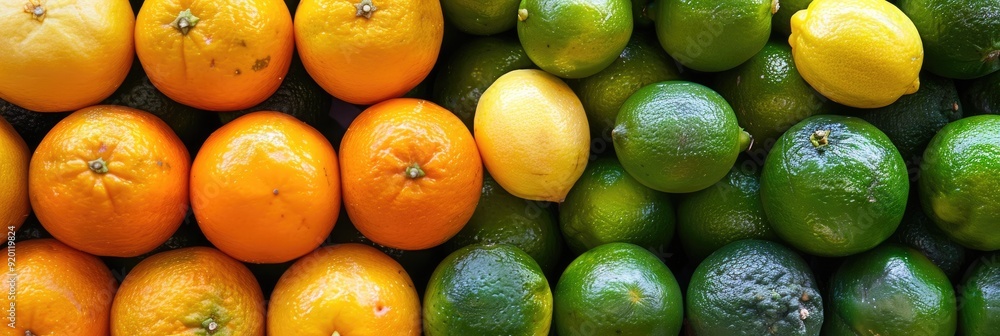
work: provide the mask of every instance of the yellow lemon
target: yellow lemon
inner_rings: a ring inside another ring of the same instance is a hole
[[[903,95],[916,92],[919,87],[918,75],[923,59],[923,50],[919,34],[913,23],[898,8],[884,0],[815,0],[805,9],[797,12],[791,19],[791,34],[789,38],[795,64],[804,79],[821,94],[841,104],[861,108],[875,108],[889,105]]]
[[[475,138],[483,161],[488,171],[505,190],[518,197],[533,200],[561,202],[583,172],[589,157],[589,126],[581,101],[562,80],[541,70],[515,70],[500,77],[483,93],[478,103],[474,119]]]
[[[30,153],[28,147],[15,130],[4,118],[0,117],[0,228],[6,229],[10,227],[19,228],[29,214],[30,209],[28,195],[27,179]]]

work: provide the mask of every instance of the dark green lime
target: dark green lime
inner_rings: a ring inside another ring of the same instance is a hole
[[[806,9],[813,0],[779,0],[779,8],[777,12],[772,15],[772,30],[779,38],[787,38],[791,33],[790,20],[793,15],[800,10]]]
[[[476,35],[490,35],[500,33],[514,28],[517,21],[517,11],[520,0],[441,0],[441,6],[445,18],[463,32]]]
[[[995,73],[982,77],[973,81],[962,91],[961,97],[966,116],[967,115],[996,114],[1000,114],[1000,71]]]
[[[941,76],[959,79],[972,79],[1000,70],[1000,2],[993,0],[898,0],[897,5],[916,27],[921,37],[924,53],[924,69]]]
[[[970,267],[963,281],[957,288],[959,300],[959,329],[964,336],[984,336],[997,334],[997,328],[1000,324],[1000,253],[991,253],[980,258]]]
[[[963,269],[966,252],[964,247],[951,239],[927,217],[919,206],[913,205],[914,209],[907,212],[897,230],[890,240],[913,248],[921,252],[951,278],[955,279]]]
[[[772,16],[778,5],[778,0],[658,0],[655,24],[657,35],[662,46],[672,57],[685,66],[699,71],[714,72],[731,69],[744,62],[760,51],[770,36]]]

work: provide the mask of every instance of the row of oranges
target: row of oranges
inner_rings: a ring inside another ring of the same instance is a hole
[[[277,90],[288,69],[296,48],[308,73],[328,92],[346,102],[368,105],[401,95],[416,86],[431,71],[439,52],[443,36],[443,15],[437,0],[404,1],[384,0],[375,5],[369,0],[358,2],[304,0],[296,9],[295,21],[282,0],[221,1],[190,1],[146,0],[135,17],[127,0],[85,0],[69,2],[36,0],[25,0],[23,13],[5,11],[0,16],[12,28],[0,37],[0,45],[15,46],[14,51],[0,54],[0,98],[30,110],[45,112],[71,111],[96,104],[111,95],[124,80],[136,53],[152,84],[173,100],[200,109],[215,111],[232,111],[251,107],[263,101]]]

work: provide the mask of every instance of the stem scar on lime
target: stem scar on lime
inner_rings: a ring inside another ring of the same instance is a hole
[[[832,130],[818,130],[810,135],[810,141],[814,147],[820,149],[828,145],[828,137]]]

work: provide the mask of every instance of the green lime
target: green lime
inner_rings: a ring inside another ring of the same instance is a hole
[[[446,257],[437,267],[431,276],[424,298],[423,309],[423,319],[424,333],[429,336],[442,335],[548,335],[551,325],[553,298],[549,285],[539,266],[528,254],[513,246],[501,244],[491,245],[476,244],[464,247]]]
[[[267,99],[254,107],[239,111],[217,113],[221,122],[225,124],[239,117],[252,112],[261,111],[276,111],[291,115],[315,128],[320,129],[325,126],[324,122],[332,122],[328,115],[330,111],[333,97],[329,94],[310,77],[297,55],[292,60],[288,73],[275,93]]]
[[[735,114],[723,97],[703,85],[682,81],[667,81],[645,86],[636,92],[625,101],[616,119],[616,125],[612,132],[612,138],[617,156],[628,173],[641,183],[653,189],[665,192],[680,193],[692,192],[707,188],[723,178],[735,162],[739,153],[749,145],[749,135],[738,126]]]
[[[479,243],[494,244],[506,244],[518,247],[532,257],[547,274],[556,271],[562,248],[562,242],[553,203],[524,200],[512,195],[506,191],[489,175],[484,173],[482,192],[479,202],[472,217],[459,233],[445,243],[444,247],[449,253],[466,246]]]
[[[649,188],[640,183],[627,173],[617,159],[609,157],[591,161],[559,207],[559,218],[560,226],[568,245],[574,253],[579,254],[604,244],[614,242],[623,242],[635,244],[651,250],[666,249],[673,237],[675,222],[674,210],[669,195]]]
[[[961,98],[966,115],[1000,114],[1000,71],[991,74],[972,81],[962,92]]]
[[[596,74],[611,64],[623,51],[632,33],[633,27],[631,0],[522,0],[517,13],[518,20],[517,30],[521,43],[531,60],[542,69],[554,75],[565,78],[582,78]]]
[[[920,34],[924,51],[924,69],[941,76],[959,79],[972,79],[1000,70],[1000,2],[993,0],[898,0],[897,5],[911,20]]]
[[[960,244],[973,249],[990,251],[1000,249],[1000,203],[995,202],[1000,191],[1000,140],[1000,115],[981,115],[958,120],[947,125],[930,141],[924,154],[919,181],[919,194],[921,203],[926,213],[943,231]]]
[[[683,301],[680,287],[670,270],[654,254],[639,246],[626,243],[610,243],[595,248],[577,257],[566,269],[559,279],[554,295],[555,301],[554,322],[557,333],[564,336],[586,335],[677,335],[681,329],[683,317]]]
[[[741,165],[733,167],[725,177],[711,187],[697,192],[681,195],[677,204],[677,217],[678,237],[686,254],[691,260],[700,261],[716,250],[734,241],[746,239],[762,239],[776,241],[777,237],[766,218],[760,198],[759,190],[760,186],[758,173]]]
[[[970,268],[961,284],[957,287],[959,302],[959,328],[962,334],[968,336],[980,336],[995,335],[997,326],[1000,325],[1000,253],[991,253],[977,260]]]
[[[902,96],[895,102],[885,107],[872,109],[855,109],[854,114],[877,127],[886,134],[896,147],[906,162],[919,162],[928,142],[943,127],[950,122],[962,118],[963,111],[954,82],[950,79],[939,77],[929,73],[920,73],[920,88],[916,93]]]
[[[753,136],[757,147],[769,148],[788,128],[809,116],[826,113],[834,103],[816,92],[799,74],[792,58],[791,48],[786,41],[771,41],[746,62],[717,76],[714,87],[732,106],[741,127]]]
[[[830,115],[821,115],[808,118],[789,129],[778,141],[767,157],[762,171],[760,192],[767,217],[778,236],[794,247],[811,254],[822,256],[845,256],[871,249],[889,237],[896,229],[904,214],[909,190],[908,176],[904,161],[887,136],[872,125],[859,118]]]
[[[772,30],[776,32],[779,37],[786,38],[791,34],[790,22],[793,15],[800,10],[805,10],[813,0],[780,0],[778,11],[774,13],[772,17]]]
[[[653,24],[653,18],[652,13],[655,9],[655,2],[651,0],[631,0],[633,13],[633,17],[635,25],[643,27],[649,26]]]
[[[600,138],[609,137],[620,108],[627,98],[644,86],[658,82],[681,78],[673,60],[657,45],[654,38],[642,32],[636,32],[629,41],[621,55],[609,66],[597,74],[581,79],[569,82],[580,99],[587,115],[592,137]]]
[[[516,22],[516,16],[520,0],[441,0],[441,5],[445,18],[461,31],[476,35],[491,35],[503,32],[513,28]]]
[[[818,335],[824,320],[823,301],[812,273],[805,261],[793,251],[777,243],[760,240],[740,240],[727,245],[716,251],[698,265],[691,278],[686,297],[686,314],[694,334],[705,336],[721,335]]]
[[[822,334],[831,336],[882,335],[914,335],[929,336],[940,335],[954,336],[956,328],[956,299],[953,288],[946,275],[921,253],[913,249],[893,244],[888,244],[850,258],[842,264],[830,279],[827,322]]]
[[[499,37],[481,37],[469,40],[456,49],[447,59],[440,63],[440,69],[434,80],[432,100],[455,114],[472,130],[474,117],[479,99],[483,92],[499,77],[513,70],[532,68],[533,64],[521,46],[516,40]]]
[[[891,240],[915,249],[921,252],[951,278],[956,278],[960,273],[965,262],[966,251],[964,247],[951,239],[926,216],[918,206],[914,206],[915,209],[908,211]]]
[[[655,28],[662,46],[671,56],[685,66],[699,71],[714,72],[731,69],[751,58],[755,54],[766,44],[771,32],[772,15],[778,8],[778,0],[660,0],[655,18]]]

